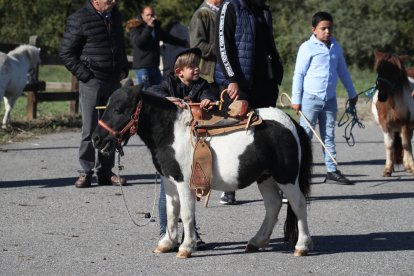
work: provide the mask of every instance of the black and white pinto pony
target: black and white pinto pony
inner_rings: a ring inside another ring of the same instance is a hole
[[[256,181],[263,198],[266,212],[264,220],[256,235],[248,243],[245,252],[255,252],[267,245],[277,220],[282,205],[281,190],[289,202],[285,227],[285,240],[296,246],[294,256],[306,256],[313,246],[307,223],[307,201],[310,190],[310,180],[312,168],[312,152],[310,140],[302,128],[292,119],[281,110],[274,108],[263,108],[256,110],[265,122],[249,130],[229,133],[208,138],[213,160],[213,174],[211,186],[212,190],[231,191],[244,188]],[[189,185],[194,150],[189,139],[190,135],[192,116],[189,110],[180,108],[170,101],[141,91],[141,86],[134,86],[128,81],[124,86],[113,93],[98,126],[94,132],[92,138],[95,147],[103,152],[111,152],[131,136],[130,127],[136,128],[137,133],[150,150],[155,167],[165,180],[167,203],[168,232],[159,242],[154,252],[161,253],[172,251],[178,241],[178,220],[180,214],[183,224],[185,237],[179,248],[176,258],[189,258],[194,249],[196,238],[194,225],[195,203],[196,198]]]
[[[30,45],[21,45],[16,48],[7,54],[0,52],[0,101],[4,98],[5,114],[2,123],[2,128],[8,128],[10,125],[10,113],[17,99],[22,93],[28,79],[27,75],[29,71],[35,70],[40,63],[40,48]]]

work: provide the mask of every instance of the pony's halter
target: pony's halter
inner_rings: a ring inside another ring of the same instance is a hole
[[[382,77],[379,74],[377,77],[376,84],[377,89],[378,87],[378,83],[379,81],[383,82],[387,85],[388,85],[391,90],[392,90],[398,85],[394,82],[393,82],[386,78]]]
[[[116,149],[121,153],[119,154],[123,155],[122,147],[121,142],[122,144],[124,134],[128,132],[131,136],[137,133],[138,124],[139,120],[139,115],[142,108],[142,101],[140,100],[137,104],[134,114],[132,115],[130,120],[126,125],[121,131],[116,131],[114,130],[105,123],[102,119],[98,121],[98,124],[107,131],[113,136],[115,137],[116,141]]]

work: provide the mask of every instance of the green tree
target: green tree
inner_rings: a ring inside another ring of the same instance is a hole
[[[414,55],[414,36],[412,36],[412,27],[414,23],[414,18],[411,14],[414,7],[414,0],[396,0],[392,1],[384,0],[350,0],[346,1],[340,0],[287,0],[271,2],[274,18],[274,26],[277,45],[286,64],[295,62],[297,51],[301,43],[311,35],[311,16],[318,11],[326,11],[332,14],[334,18],[334,37],[338,39],[344,50],[345,55],[349,64],[361,67],[371,67],[373,62],[373,50],[377,48],[401,54]]]
[[[66,18],[85,4],[85,0],[37,0],[33,1],[29,4],[24,0],[0,0],[0,35],[2,43],[27,43],[31,35],[36,35],[41,37],[43,51],[49,54],[56,54],[66,23]],[[119,2],[119,8],[123,14],[124,18],[136,16],[140,6],[152,2],[150,1],[123,0]]]
[[[373,60],[373,49],[377,48],[403,54],[414,56],[414,38],[412,31],[414,24],[414,17],[411,13],[414,9],[414,0],[361,0],[293,0],[275,1],[267,1],[273,13],[274,32],[277,46],[285,64],[291,64],[295,62],[297,50],[302,42],[309,38],[311,34],[311,18],[314,13],[321,10],[329,11],[333,16],[335,27],[334,35],[342,45],[348,63],[363,67],[371,67]],[[65,26],[67,16],[81,7],[87,0],[32,0],[29,5],[26,0],[0,0],[0,35],[2,43],[27,43],[31,35],[37,35],[41,37],[44,51],[50,54],[56,54]],[[167,28],[173,21],[179,21],[185,25],[189,22],[193,13],[203,0],[121,0],[118,6],[125,20],[139,16],[141,9],[146,5],[152,5],[163,27]],[[125,37],[128,46],[129,40],[128,33]]]
[[[163,28],[168,29],[171,24],[175,22],[179,22],[187,26],[189,24],[192,15],[197,8],[202,2],[204,0],[158,0],[156,6],[155,4],[156,13],[161,23]]]

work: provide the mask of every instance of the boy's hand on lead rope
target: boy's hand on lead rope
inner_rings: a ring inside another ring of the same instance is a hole
[[[350,106],[355,106],[358,100],[358,94],[357,96],[351,99],[349,99],[349,102]]]

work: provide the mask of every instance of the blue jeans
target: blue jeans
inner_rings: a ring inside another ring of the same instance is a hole
[[[160,191],[158,207],[159,214],[160,232],[160,236],[164,235],[166,233],[167,223],[166,203],[166,196],[163,178],[161,176],[160,187]]]
[[[334,159],[336,159],[335,133],[335,129],[337,109],[337,103],[336,98],[326,101],[315,96],[304,96],[302,100],[302,105],[301,110],[304,115],[309,121],[315,130],[316,123],[319,122],[319,131],[321,138],[329,152],[330,152]],[[328,172],[333,172],[337,170],[337,166],[331,159],[329,155],[325,151],[322,147],[323,152],[325,164]],[[313,133],[302,116],[300,120],[300,125],[304,128],[309,137],[311,138],[313,137]]]
[[[137,84],[144,84],[144,88],[147,88],[153,85],[157,85],[161,83],[162,81],[162,76],[158,67],[149,67],[151,68],[147,68],[135,69],[135,72],[137,80]]]

